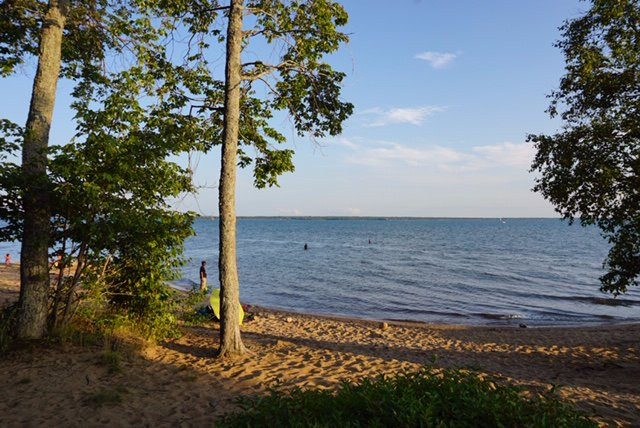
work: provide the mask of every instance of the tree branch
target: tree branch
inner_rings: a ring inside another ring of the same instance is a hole
[[[259,61],[248,63],[242,65],[252,65],[256,66],[254,70],[263,69],[255,74],[242,74],[242,80],[251,81],[258,80],[265,76],[271,74],[274,70],[293,69],[299,68],[299,64],[292,61],[286,60],[279,64],[275,65],[265,64]]]
[[[261,77],[256,80],[258,80],[262,81],[273,93],[277,95],[278,93],[278,91],[274,88],[273,87],[268,81]]]
[[[214,12],[224,10],[229,10],[230,8],[230,6],[220,6],[218,7],[210,8],[201,10],[200,12]]]

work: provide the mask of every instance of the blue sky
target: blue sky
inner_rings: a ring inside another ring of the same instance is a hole
[[[288,145],[295,150],[296,171],[280,178],[280,188],[254,190],[251,170],[241,171],[238,179],[237,210],[239,215],[309,215],[519,217],[556,216],[551,205],[530,191],[534,178],[528,171],[534,151],[525,141],[527,133],[554,132],[561,124],[544,113],[548,105],[547,94],[556,87],[563,72],[563,58],[553,43],[560,36],[558,28],[565,19],[578,16],[589,4],[572,0],[501,1],[423,0],[350,0],[342,2],[351,17],[347,29],[352,41],[329,59],[333,66],[348,73],[344,83],[344,97],[355,105],[355,114],[345,123],[343,135],[316,142],[294,136],[285,117],[275,123],[290,139]],[[178,208],[212,216],[217,213],[217,189],[219,162],[219,147],[209,154],[193,154],[196,184],[204,186],[196,196],[188,195],[172,203]],[[26,67],[20,74],[0,80],[0,112],[3,117],[25,123],[34,68]],[[61,81],[52,131],[52,142],[65,142],[73,133],[73,124],[69,108],[71,83]]]

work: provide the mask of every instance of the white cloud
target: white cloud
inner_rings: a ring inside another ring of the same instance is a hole
[[[529,168],[535,155],[535,147],[531,144],[523,143],[517,144],[509,142],[499,144],[473,147],[473,152],[477,153],[481,158],[490,164],[495,165],[501,165],[515,167]]]
[[[484,170],[495,168],[508,169],[528,170],[535,153],[534,147],[527,143],[515,143],[507,142],[493,145],[475,146],[468,150],[458,150],[436,145],[417,147],[413,147],[394,142],[379,141],[366,144],[360,144],[348,139],[350,147],[354,153],[346,159],[351,163],[375,166],[387,166],[395,164],[402,166],[429,168],[449,172],[468,172]]]
[[[407,108],[392,108],[388,109],[376,108],[368,109],[358,113],[362,115],[374,116],[373,120],[365,124],[365,126],[374,127],[384,126],[390,124],[410,124],[418,126],[422,124],[426,119],[428,117],[435,113],[441,112],[445,110],[445,107],[437,106],[421,106],[423,107]]]
[[[342,137],[333,142],[333,144],[335,144],[339,145],[353,149],[357,149],[358,148],[357,144],[346,138]]]
[[[451,63],[459,54],[455,53],[445,53],[430,51],[425,51],[415,55],[415,58],[427,61],[431,64],[432,68],[436,69],[440,69],[445,67]]]
[[[353,163],[358,163],[372,165],[381,165],[391,162],[395,162],[407,164],[411,166],[418,166],[426,164],[439,165],[458,163],[463,159],[461,154],[453,150],[442,147],[435,146],[424,148],[413,148],[395,143],[390,143],[383,147],[371,148],[367,148],[360,152],[358,156],[352,158]]]

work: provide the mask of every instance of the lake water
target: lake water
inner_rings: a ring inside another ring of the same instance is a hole
[[[557,325],[575,325],[640,321],[640,289],[634,289],[615,300],[598,290],[602,266],[608,247],[596,228],[584,228],[553,219],[307,219],[283,218],[249,218],[237,220],[237,249],[242,303],[302,312],[372,319],[390,319],[478,325],[498,324]],[[218,222],[214,218],[196,220],[194,226],[197,234],[186,242],[186,254],[192,261],[183,268],[184,278],[173,284],[187,289],[197,282],[200,260],[207,260],[210,287],[217,287]],[[18,243],[0,243],[0,254],[11,252],[15,261],[19,260]]]
[[[393,319],[462,324],[497,324],[562,325],[640,321],[640,294],[637,288],[615,300],[598,290],[603,261],[609,248],[596,228],[585,228],[554,219],[335,219],[256,218],[237,220],[237,245],[241,300],[245,303],[309,313],[337,315],[370,319]],[[186,254],[193,260],[184,269],[183,286],[197,280],[200,261],[207,260],[210,287],[217,287],[218,224],[216,219],[199,219],[195,222],[196,236],[188,240]]]

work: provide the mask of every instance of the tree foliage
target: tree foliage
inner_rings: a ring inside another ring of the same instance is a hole
[[[541,173],[534,189],[554,204],[558,212],[571,221],[578,218],[582,225],[597,225],[612,245],[604,264],[608,272],[601,277],[601,289],[617,295],[638,284],[637,276],[640,272],[640,6],[636,0],[592,0],[590,9],[581,17],[567,21],[562,28],[562,39],[555,45],[563,51],[566,62],[566,73],[561,79],[559,89],[552,93],[549,115],[561,117],[564,123],[562,131],[552,135],[530,135],[529,140],[534,142],[538,150],[531,169]]]
[[[138,65],[114,75],[106,87],[99,86],[91,96],[74,104],[80,139],[59,149],[50,166],[57,206],[56,229],[57,240],[72,240],[79,252],[89,255],[93,266],[105,266],[100,272],[86,272],[94,275],[98,273],[98,281],[110,304],[156,334],[173,325],[167,310],[171,306],[170,291],[166,281],[177,278],[184,261],[181,256],[185,238],[191,235],[192,214],[174,212],[165,200],[193,190],[191,172],[167,158],[187,151],[210,146],[212,129],[199,118],[180,112],[188,101],[175,82],[181,82],[190,71],[156,59]],[[99,108],[90,108],[93,102]]]
[[[252,15],[255,21],[252,28],[244,32],[245,50],[253,42],[275,45],[280,54],[272,59],[272,64],[265,58],[252,59],[242,64],[243,96],[240,144],[254,147],[257,152],[254,171],[255,185],[260,188],[277,184],[277,175],[294,170],[292,161],[293,151],[288,149],[276,150],[269,145],[269,140],[278,143],[287,141],[283,134],[267,124],[276,111],[284,111],[291,117],[298,136],[308,135],[315,138],[339,134],[342,130],[342,124],[353,112],[353,104],[341,100],[341,84],[346,74],[335,70],[323,60],[326,55],[336,51],[349,37],[339,29],[347,23],[348,15],[339,2],[324,0],[262,0],[247,2],[246,11]],[[258,98],[254,89],[257,83],[262,83],[267,93]]]
[[[171,311],[173,299],[167,281],[178,277],[184,260],[181,256],[185,238],[192,234],[191,223],[194,215],[174,212],[167,204],[166,199],[192,190],[190,172],[167,160],[167,155],[179,153],[194,144],[202,144],[203,129],[193,124],[178,127],[179,131],[169,132],[165,129],[173,112],[158,105],[143,107],[137,102],[143,95],[120,76],[120,84],[109,87],[110,94],[99,104],[102,108],[94,110],[81,103],[77,105],[81,139],[52,149],[48,174],[52,216],[50,246],[53,260],[61,256],[57,269],[59,274],[50,292],[50,324],[53,329],[64,326],[79,298],[100,295],[113,312],[144,328],[148,335],[165,335],[176,325]],[[0,215],[9,223],[2,229],[3,239],[20,239],[23,214],[21,200],[24,178],[18,165],[5,160],[0,176],[3,190]],[[5,147],[12,150],[19,145],[5,137]],[[19,138],[20,128],[4,122]],[[198,135],[185,135],[186,129],[198,129]],[[156,120],[163,125],[157,127],[152,124]]]
[[[168,310],[172,301],[166,282],[179,274],[184,239],[191,234],[192,213],[177,213],[170,209],[166,200],[192,190],[191,172],[167,158],[192,150],[207,150],[215,142],[217,123],[190,113],[191,95],[207,93],[203,83],[211,83],[207,69],[201,67],[201,50],[177,61],[170,57],[170,44],[177,28],[189,29],[198,24],[187,10],[198,2],[115,2],[87,1],[72,3],[63,39],[61,75],[76,81],[73,93],[77,134],[70,143],[50,148],[45,187],[51,215],[49,247],[53,257],[62,256],[58,264],[59,273],[47,297],[50,325],[54,329],[67,321],[79,297],[87,297],[89,289],[102,296],[110,308],[137,323],[148,325],[150,334],[164,334],[172,325]],[[3,119],[0,123],[0,143],[6,152],[0,171],[0,217],[8,223],[1,232],[4,239],[21,239],[25,213],[23,202],[29,179],[9,154],[22,146],[25,132],[18,126]],[[37,53],[39,31],[44,4],[17,0],[0,3],[0,14],[15,18],[9,22],[2,21],[0,32],[5,36],[0,43],[0,65],[3,76],[13,72],[29,53]],[[105,67],[106,59],[117,63],[116,67]],[[63,275],[72,262],[74,273]]]
[[[74,82],[72,109],[76,111],[77,133],[72,141],[49,151],[46,188],[52,216],[50,251],[64,251],[62,267],[74,259],[76,272],[69,281],[60,279],[51,290],[51,325],[66,319],[69,302],[74,301],[79,286],[99,286],[111,305],[141,315],[156,311],[168,297],[163,281],[177,274],[183,239],[190,234],[191,215],[172,212],[165,199],[193,189],[190,171],[166,159],[191,150],[207,151],[224,140],[225,84],[216,65],[210,61],[212,51],[226,43],[225,21],[231,6],[210,0],[114,0],[84,0],[69,2],[62,41],[62,64],[60,76]],[[275,186],[279,175],[293,170],[293,150],[281,146],[287,139],[272,123],[280,110],[289,114],[297,134],[317,138],[340,133],[342,122],[352,113],[353,105],[339,100],[344,73],[336,71],[322,59],[348,40],[339,28],[347,23],[347,15],[339,3],[327,0],[255,0],[242,7],[243,16],[249,16],[250,28],[241,30],[242,50],[256,52],[248,46],[271,46],[271,57],[245,58],[238,70],[240,80],[237,148],[233,152],[233,164],[253,168],[256,187]],[[42,24],[47,8],[46,2],[31,0],[3,0],[0,4],[0,74],[7,77],[28,62],[29,56],[37,56]],[[19,238],[25,214],[22,203],[27,183],[18,166],[6,157],[0,169],[0,216],[9,223],[1,232],[5,238]],[[24,134],[17,126],[5,121],[0,122],[0,142],[7,150],[16,148]]]

